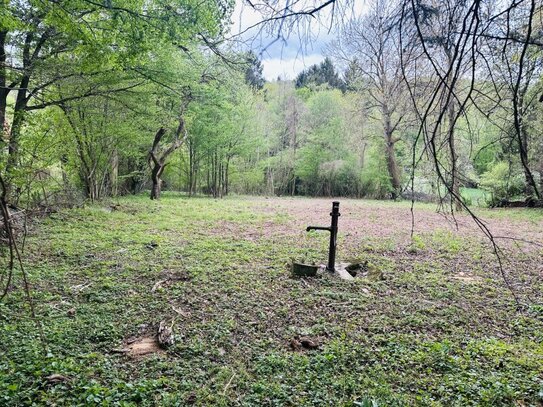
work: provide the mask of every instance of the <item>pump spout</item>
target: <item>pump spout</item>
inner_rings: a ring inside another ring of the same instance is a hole
[[[306,229],[307,233],[308,232],[312,230],[322,230],[331,232],[331,228],[330,227],[312,226],[308,226]]]

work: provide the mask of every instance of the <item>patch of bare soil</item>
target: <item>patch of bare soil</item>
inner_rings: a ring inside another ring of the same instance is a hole
[[[481,277],[470,274],[468,273],[460,272],[453,276],[452,275],[452,279],[460,281],[466,283],[478,283],[482,282],[482,278]]]
[[[349,199],[339,199],[341,216],[339,222],[340,233],[354,241],[367,238],[384,238],[391,239],[400,244],[408,244],[411,236],[412,216],[409,205],[401,206],[378,202]],[[280,198],[278,199],[254,199],[253,204],[254,210],[259,213],[268,215],[281,213],[288,217],[288,221],[280,223],[272,222],[264,225],[262,235],[266,237],[273,235],[294,235],[303,232],[308,225],[329,225],[331,202],[337,199],[331,198],[327,199],[323,198],[315,199]],[[486,238],[469,214],[461,213],[454,216],[441,213],[427,206],[421,207],[415,206],[413,214],[414,232],[418,234],[432,233],[438,230],[449,231],[462,237],[467,236]],[[508,246],[514,242],[535,242],[543,243],[543,225],[539,222],[499,217],[488,217],[488,210],[478,211],[482,220],[501,245]],[[533,249],[539,246],[527,244]]]
[[[287,236],[292,235],[293,230],[285,226],[285,224],[275,222],[274,220],[265,220],[262,224],[255,227],[255,225],[251,223],[244,223],[232,221],[222,220],[216,223],[216,227],[210,232],[211,235],[218,236],[236,237],[247,241],[256,242],[263,238]]]
[[[155,336],[146,336],[138,338],[127,341],[126,346],[118,351],[120,353],[124,353],[129,357],[135,359],[140,359],[144,357],[150,356],[154,354],[163,354],[164,350],[160,346]]]

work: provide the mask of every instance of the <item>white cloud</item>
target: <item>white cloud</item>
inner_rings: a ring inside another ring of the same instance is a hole
[[[325,7],[316,15],[317,19],[308,19],[311,23],[309,35],[313,37],[328,33],[330,26],[338,26],[352,17],[359,16],[368,11],[370,1],[366,0],[354,0],[351,2],[345,2],[344,7],[336,8],[332,6]],[[264,19],[263,15],[252,7],[248,5],[246,0],[236,0],[232,18],[233,25],[231,31],[234,34],[244,31],[248,27],[256,25]],[[310,4],[317,5],[319,4],[309,1],[295,2],[299,5],[292,10],[307,8]],[[267,3],[264,2],[260,3],[255,3],[257,8],[266,9],[263,5]],[[306,30],[307,26],[303,26],[302,31]]]
[[[287,34],[285,41],[274,41],[277,33],[269,31],[266,26],[258,25],[262,20],[262,15],[246,4],[246,0],[236,0],[235,8],[232,17],[231,34],[243,33],[237,40],[245,45],[241,47],[253,49],[257,54],[261,54],[262,62],[264,67],[263,74],[268,81],[276,80],[279,75],[284,79],[294,79],[303,70],[309,66],[320,62],[325,58],[322,54],[324,45],[334,37],[334,30],[330,30],[330,22],[338,29],[344,21],[348,21],[351,17],[363,14],[368,11],[368,0],[354,0],[338,14],[337,10],[332,20],[332,7],[327,7],[320,12],[318,18],[312,21],[311,25],[301,27],[302,31],[302,40],[295,29]],[[247,28],[256,25],[258,26],[246,32]],[[300,1],[300,5],[306,4]]]
[[[245,1],[241,0],[236,0],[235,7],[232,16],[232,25],[231,32],[235,34],[243,31],[247,28],[256,24],[262,21],[262,15],[256,11],[251,7],[245,4]]]
[[[295,79],[298,74],[309,66],[320,63],[324,58],[324,56],[320,54],[313,54],[305,56],[301,56],[293,58],[275,58],[265,59],[262,61],[263,65],[263,74],[267,81],[271,81],[276,80],[280,75],[282,79]]]

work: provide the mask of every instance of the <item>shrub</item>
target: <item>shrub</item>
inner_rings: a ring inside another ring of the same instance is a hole
[[[488,171],[481,175],[480,187],[492,193],[492,202],[496,202],[505,199],[509,199],[521,193],[523,188],[523,180],[521,174],[514,174],[508,163],[502,161],[497,163]]]

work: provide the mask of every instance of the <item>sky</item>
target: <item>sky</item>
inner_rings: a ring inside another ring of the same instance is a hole
[[[264,77],[269,81],[276,80],[279,76],[283,79],[294,79],[304,69],[323,60],[326,55],[326,44],[333,40],[337,21],[330,26],[331,20],[331,7],[321,11],[319,19],[312,19],[311,27],[303,26],[307,30],[303,33],[295,31],[283,30],[288,36],[283,40],[275,41],[277,28],[273,34],[266,30],[260,30],[260,26],[243,33],[248,28],[262,21],[262,15],[246,5],[246,0],[236,0],[236,6],[232,18],[232,34],[242,33],[240,37],[244,40],[244,46],[253,49],[262,60]],[[346,12],[346,18],[363,13],[367,7],[365,0],[355,0],[352,8]],[[299,40],[301,35],[303,39]]]

